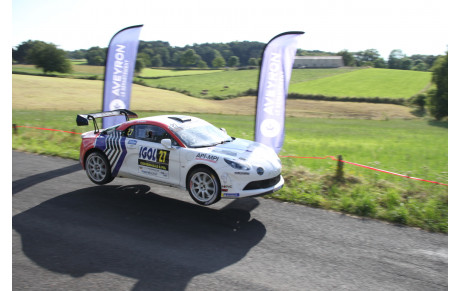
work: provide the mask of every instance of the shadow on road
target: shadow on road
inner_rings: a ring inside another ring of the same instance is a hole
[[[68,193],[52,199],[13,217],[13,227],[21,236],[24,254],[40,266],[54,272],[79,277],[89,273],[110,272],[137,279],[134,290],[183,290],[192,278],[202,273],[212,273],[235,263],[244,258],[248,251],[262,240],[266,233],[266,229],[262,223],[255,219],[251,219],[250,211],[258,206],[259,202],[253,198],[235,200],[224,208],[219,210],[204,207],[160,196],[150,192],[149,186],[139,185],[130,186],[96,186]]]
[[[75,164],[70,166],[34,175],[15,181],[13,181],[12,186],[12,193],[13,195],[30,187],[34,186],[34,185],[45,181],[72,173],[81,170],[82,168],[80,164]]]

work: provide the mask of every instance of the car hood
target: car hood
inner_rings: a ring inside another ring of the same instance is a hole
[[[260,162],[262,160],[279,160],[278,156],[272,149],[265,145],[257,142],[241,139],[237,138],[231,142],[226,143],[215,146],[212,150],[212,153],[218,154],[231,159],[237,159],[245,161],[252,163],[256,162]]]

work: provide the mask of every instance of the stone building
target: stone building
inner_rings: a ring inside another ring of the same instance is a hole
[[[342,56],[296,56],[294,62],[293,68],[336,68],[344,66],[344,64]]]

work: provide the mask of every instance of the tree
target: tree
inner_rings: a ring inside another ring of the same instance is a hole
[[[80,49],[79,50],[75,50],[73,51],[67,52],[68,56],[68,58],[73,59],[85,59],[86,51],[87,50]]]
[[[354,55],[356,62],[358,66],[374,66],[375,61],[377,61],[380,57],[380,55],[376,49],[369,49],[367,50],[358,52]]]
[[[163,62],[160,54],[155,55],[152,59],[151,64],[154,67],[161,67],[163,66]]]
[[[212,66],[217,68],[220,67],[224,67],[226,64],[225,59],[222,57],[216,57],[212,62]]]
[[[406,57],[400,49],[394,49],[396,50],[392,50],[389,56],[388,63],[388,68],[393,69],[401,69],[401,60]]]
[[[142,59],[144,66],[145,67],[151,67],[152,65],[151,59],[150,55],[144,52],[141,52],[137,54],[137,59]]]
[[[248,65],[253,66],[258,66],[259,64],[259,62],[257,58],[250,58],[248,61]]]
[[[374,61],[373,66],[375,68],[387,68],[387,65],[384,59],[383,58],[379,58]]]
[[[346,50],[343,50],[337,53],[338,56],[342,56],[342,58],[344,62],[344,66],[355,66],[355,59],[352,53],[351,53]]]
[[[406,57],[405,57],[401,59],[400,65],[400,69],[405,70],[410,70],[412,67],[412,60],[410,58]]]
[[[35,41],[29,40],[22,43],[15,49],[13,49],[12,53],[12,57],[16,62],[25,64],[29,63],[27,59],[27,55],[29,51],[34,45],[41,44],[45,44],[44,42],[40,41]]]
[[[186,67],[187,67],[195,65],[199,59],[198,56],[193,49],[188,49],[182,55],[180,59],[180,64]]]
[[[91,47],[86,53],[85,57],[87,60],[88,65],[90,65],[101,66],[105,64],[106,53],[106,49],[105,49],[98,47]]]
[[[205,69],[209,67],[208,66],[207,63],[203,60],[199,60],[197,63],[197,67],[201,69]]]
[[[141,73],[142,69],[144,69],[146,67],[144,62],[145,60],[145,59],[137,57],[136,59],[135,66],[135,72],[137,73]]]
[[[72,71],[72,67],[70,62],[67,58],[67,54],[63,49],[58,49],[55,45],[51,43],[37,42],[29,49],[26,58],[29,62],[33,64],[38,68],[42,68],[45,74],[51,72],[68,73]]]
[[[231,56],[228,61],[228,66],[231,67],[236,67],[240,65],[240,61],[239,57],[235,56]]]
[[[411,70],[420,71],[427,71],[428,67],[426,63],[423,60],[419,59],[415,59],[417,60],[413,61],[413,65],[411,69]]]
[[[448,55],[447,52],[445,56],[438,57],[434,64],[432,68],[433,73],[432,78],[432,82],[436,85],[436,89],[430,90],[428,94],[429,102],[429,107],[431,115],[435,117],[438,120],[448,116]]]

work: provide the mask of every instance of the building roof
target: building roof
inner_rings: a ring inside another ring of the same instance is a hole
[[[327,60],[325,59],[329,59],[333,60],[332,59],[336,60],[338,59],[342,59],[342,56],[295,56],[295,59],[322,59]]]

